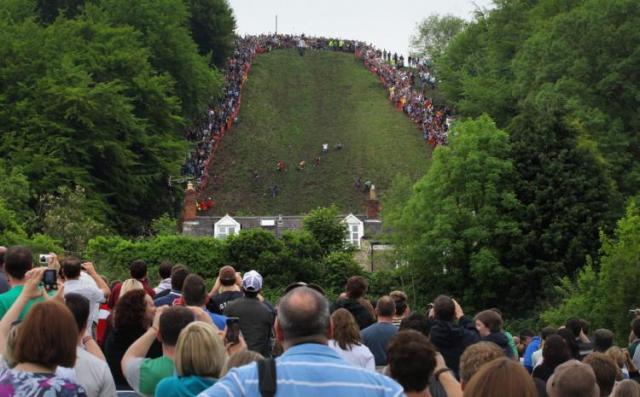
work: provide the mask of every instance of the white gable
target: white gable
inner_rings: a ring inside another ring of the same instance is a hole
[[[241,224],[227,214],[222,218],[214,224],[214,234],[215,238],[223,239],[229,236],[229,235],[238,234],[241,228]]]
[[[361,240],[364,234],[364,223],[358,218],[352,214],[348,214],[341,222],[347,225],[347,234],[345,240],[346,243],[354,246],[360,249],[361,245]]]

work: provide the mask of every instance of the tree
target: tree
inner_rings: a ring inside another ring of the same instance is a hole
[[[520,259],[531,272],[531,282],[543,286],[539,291],[540,297],[550,298],[552,286],[564,275],[574,275],[584,264],[589,255],[597,264],[599,245],[599,230],[603,229],[609,231],[619,211],[612,195],[612,182],[608,178],[604,169],[589,149],[578,145],[578,136],[575,130],[567,127],[563,120],[565,99],[552,90],[545,90],[534,100],[528,101],[527,109],[514,119],[508,128],[513,132],[510,137],[514,159],[519,176],[516,188],[517,196],[524,208],[518,217],[523,234],[522,244],[527,254]]]
[[[0,148],[11,168],[19,169],[29,180],[36,196],[56,191],[61,186],[82,186],[91,200],[101,202],[103,215],[108,214],[109,223],[123,231],[132,232],[163,212],[172,211],[175,204],[166,183],[168,176],[179,172],[186,147],[182,134],[183,122],[172,79],[165,74],[158,74],[149,63],[150,53],[141,43],[141,34],[128,27],[111,27],[101,22],[59,19],[44,28],[31,20],[11,24],[0,21],[0,83],[3,87],[0,104]]]
[[[91,201],[87,199],[84,189],[77,187],[73,190],[63,187],[55,194],[47,194],[41,198],[43,211],[42,220],[43,230],[45,234],[63,242],[64,249],[78,256],[83,255],[88,241],[96,236],[105,236],[110,234],[110,230],[97,220],[99,211],[92,207]]]
[[[204,56],[209,56],[211,64],[219,68],[223,67],[226,61],[232,54],[234,46],[236,23],[232,10],[227,0],[188,0],[187,3],[189,10],[189,22],[192,38],[198,46],[199,53]]]
[[[303,218],[303,228],[311,233],[320,246],[325,256],[330,252],[344,250],[344,242],[346,237],[347,229],[345,224],[341,223],[338,213],[337,207],[332,206],[316,209],[311,211]]]
[[[411,37],[411,46],[413,51],[421,56],[425,57],[432,60],[438,58],[446,49],[450,41],[458,34],[464,30],[466,23],[463,19],[450,15],[431,15],[423,20],[417,27],[417,32]]]
[[[188,29],[189,13],[184,0],[102,0],[99,8],[93,7],[88,10],[89,17],[98,20],[105,20],[114,25],[132,27],[139,33],[144,44],[150,51],[149,60],[158,74],[171,76],[175,91],[180,99],[183,116],[194,119],[200,115],[221,91],[223,83],[221,74],[209,67],[207,58],[200,55]]]
[[[507,311],[514,309],[522,300],[512,301],[506,297],[518,294],[519,298],[526,299],[514,283],[517,273],[523,270],[514,260],[519,248],[520,229],[516,217],[521,205],[515,197],[515,173],[508,136],[504,131],[499,130],[487,115],[477,119],[454,124],[449,145],[438,147],[434,152],[432,163],[426,175],[416,183],[400,219],[394,222],[394,239],[406,254],[410,264],[422,280],[429,293],[446,292],[458,297],[471,307],[488,307],[499,305]]]
[[[590,264],[581,270],[575,282],[565,277],[560,288],[561,303],[543,313],[542,318],[545,322],[556,325],[561,325],[570,317],[586,318],[594,328],[603,327],[612,329],[621,343],[626,343],[629,327],[628,309],[640,306],[640,301],[637,292],[637,287],[640,282],[640,210],[636,199],[629,203],[624,217],[618,221],[613,238],[601,233],[602,246],[599,269]]]

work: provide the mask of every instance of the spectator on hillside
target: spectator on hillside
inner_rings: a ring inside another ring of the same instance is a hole
[[[406,294],[402,291],[392,291],[389,295],[394,302],[395,306],[395,312],[393,318],[393,324],[397,327],[399,327],[402,320],[411,314],[407,301],[408,299]]]
[[[332,348],[345,360],[356,366],[370,370],[375,372],[375,360],[373,355],[369,348],[362,343],[362,338],[357,324],[352,314],[345,309],[337,309],[331,316],[333,328],[333,336],[328,345]]]
[[[77,293],[89,300],[90,308],[90,312],[89,321],[87,327],[89,334],[95,337],[95,327],[98,323],[99,305],[105,302],[110,294],[109,286],[95,270],[92,263],[88,262],[82,263],[78,258],[68,257],[63,260],[61,264],[61,269],[64,280],[64,295],[71,293]],[[80,282],[80,275],[83,270],[92,278],[96,285]]]
[[[538,392],[532,379],[525,369],[517,362],[506,357],[493,360],[481,367],[479,371],[474,375],[464,389],[464,397],[484,397],[488,396],[513,397],[538,397]]]
[[[463,311],[459,304],[453,299],[444,295],[440,295],[434,300],[433,313],[433,319],[430,331],[430,340],[444,357],[447,367],[452,369],[457,377],[459,369],[459,361],[460,357],[466,348],[472,344],[478,342],[480,338],[475,328],[472,320],[465,316]],[[453,322],[457,320],[457,324]]]
[[[155,313],[155,307],[151,298],[144,290],[130,291],[119,299],[114,309],[113,318],[113,327],[110,331],[106,339],[104,349],[106,358],[118,390],[131,390],[123,374],[121,367],[121,362],[125,353],[130,346],[151,327]],[[159,357],[163,354],[159,343],[155,343],[149,350],[147,357],[154,358]]]
[[[177,265],[172,268],[171,279],[171,290],[169,293],[154,300],[154,303],[156,307],[167,305],[172,306],[174,301],[182,297],[182,290],[184,282],[189,273],[187,269],[181,265]]]
[[[442,356],[438,354],[425,336],[417,331],[408,330],[400,332],[391,339],[388,352],[389,362],[388,368],[390,376],[401,384],[407,397],[429,395],[428,388],[432,377],[442,384],[447,397],[459,397],[463,395],[460,385],[452,374],[451,370],[446,367]]]
[[[332,333],[330,320],[329,305],[326,299],[316,290],[306,287],[299,287],[293,289],[280,300],[277,320],[275,324],[276,335],[286,352],[276,361],[266,361],[264,365],[268,368],[275,366],[275,379],[259,375],[258,365],[253,364],[233,369],[213,386],[200,395],[204,397],[232,396],[243,397],[258,397],[262,395],[257,380],[263,377],[265,389],[272,390],[279,396],[305,396],[324,397],[347,396],[398,396],[402,394],[401,386],[385,376],[350,365],[327,345]]]
[[[0,294],[7,292],[10,288],[8,281],[7,275],[5,271],[4,262],[4,257],[7,250],[7,248],[3,246],[0,246]]]
[[[377,367],[384,367],[387,363],[387,347],[390,339],[399,331],[393,323],[393,316],[395,312],[395,305],[393,300],[388,296],[384,296],[379,299],[375,310],[377,315],[377,322],[373,324],[361,331],[363,343],[370,349],[373,354],[375,359],[375,363]]]
[[[573,333],[578,347],[579,353],[578,359],[581,360],[593,351],[593,346],[592,342],[588,339],[588,324],[585,320],[574,318],[567,320],[565,325],[567,329],[571,330]]]
[[[234,300],[227,305],[224,311],[225,316],[232,317],[238,317],[240,329],[248,348],[259,353],[265,357],[271,357],[271,341],[272,329],[275,317],[274,311],[260,300],[258,296],[263,286],[263,280],[261,275],[254,270],[244,273],[242,284],[242,288],[244,293],[244,297]]]
[[[192,310],[181,306],[157,308],[153,325],[128,348],[121,362],[121,368],[128,383],[136,393],[153,397],[156,393],[156,387],[161,380],[174,374],[174,361],[176,344],[181,331],[189,324],[195,320],[195,316]],[[155,358],[146,358],[151,347],[157,339],[162,343],[162,356]]]
[[[145,262],[141,260],[136,260],[131,263],[130,268],[130,274],[131,278],[135,279],[141,282],[146,293],[152,298],[154,298],[155,294],[154,290],[148,285],[147,272],[147,267]],[[109,298],[109,307],[114,308],[119,298],[120,294],[121,284],[117,284],[113,289]]]
[[[13,347],[12,360],[15,364],[14,368],[3,367],[0,371],[0,388],[2,396],[31,397],[41,396],[64,397],[83,397],[87,395],[83,387],[72,380],[56,375],[57,366],[73,368],[76,361],[76,346],[79,335],[73,316],[67,307],[55,299],[34,304],[18,327]],[[38,268],[27,273],[22,278],[21,290],[0,323],[0,333],[2,337],[0,351],[4,352],[6,339],[10,332],[12,325],[19,317],[25,307],[38,297],[43,297],[44,292],[39,287],[45,268]]]
[[[175,375],[164,379],[159,383],[156,389],[156,396],[169,397],[175,397],[194,396],[212,386],[220,376],[226,360],[225,347],[222,339],[218,334],[217,329],[210,324],[198,321],[188,324],[181,332],[176,346],[175,357]]]
[[[375,322],[375,313],[370,302],[364,298],[368,287],[366,280],[360,276],[353,276],[348,279],[346,286],[346,292],[345,296],[340,298],[332,305],[331,310],[332,312],[340,308],[343,308],[347,310],[353,315],[361,330],[367,327]]]
[[[213,313],[222,314],[228,303],[243,296],[243,294],[240,288],[243,279],[238,275],[233,267],[228,265],[221,268],[213,287],[209,294],[210,298],[206,308]]]
[[[481,340],[483,341],[492,342],[502,348],[506,356],[510,358],[514,358],[513,351],[506,336],[502,331],[503,322],[501,316],[493,310],[486,310],[479,313],[475,316],[475,325]]]
[[[603,353],[595,352],[588,355],[583,361],[583,363],[590,365],[593,369],[600,392],[600,397],[608,397],[611,393],[615,384],[616,380],[622,380],[622,374],[621,372],[612,358]]]
[[[614,345],[614,335],[612,331],[607,329],[598,329],[594,332],[593,351],[596,352],[605,353],[608,349]]]
[[[534,335],[531,339],[527,344],[522,356],[523,358],[523,364],[529,373],[531,373],[534,367],[533,362],[533,354],[541,348],[542,340],[541,336]]]
[[[157,287],[153,289],[155,294],[154,299],[156,299],[167,294],[171,292],[171,279],[172,269],[174,266],[172,262],[168,261],[162,261],[158,268],[158,274],[161,280]]]
[[[32,253],[29,248],[21,246],[15,246],[9,248],[4,255],[5,269],[11,288],[6,292],[0,295],[0,318],[2,318],[17,299],[22,291],[25,283],[25,275],[32,267]],[[17,320],[22,320],[33,304],[44,300],[43,296],[39,296],[30,300],[24,306]]]
[[[558,366],[572,358],[565,339],[558,335],[550,335],[546,340],[543,347],[543,360],[541,364],[534,368],[532,376],[541,380],[546,383]]]
[[[205,282],[199,275],[192,273],[185,280],[183,287],[183,303],[187,306],[202,308],[211,319],[217,328],[221,331],[225,330],[227,317],[226,316],[209,312],[206,308],[207,294]]]
[[[114,381],[105,358],[96,341],[89,335],[87,335],[87,328],[90,324],[90,316],[91,308],[90,301],[85,297],[77,293],[67,293],[65,290],[64,300],[67,307],[74,316],[75,323],[79,331],[78,336],[76,350],[77,359],[73,369],[78,383],[84,388],[88,396],[105,397],[113,397],[116,393],[116,389]]]
[[[505,357],[504,350],[494,343],[483,341],[470,346],[465,350],[460,359],[460,381],[463,388],[469,383],[472,378],[480,369],[485,364],[499,358]]]
[[[549,397],[600,397],[600,392],[599,387],[596,381],[596,377],[592,367],[576,360],[569,360],[556,368],[553,374],[549,379],[546,386],[546,392]]]

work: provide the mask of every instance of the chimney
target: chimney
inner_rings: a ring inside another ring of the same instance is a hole
[[[195,221],[197,216],[197,208],[196,193],[192,183],[188,182],[187,188],[185,192],[183,206],[183,221],[188,222]]]
[[[376,193],[375,185],[371,185],[369,192],[369,197],[366,201],[366,215],[368,219],[379,219],[380,208],[380,204]]]

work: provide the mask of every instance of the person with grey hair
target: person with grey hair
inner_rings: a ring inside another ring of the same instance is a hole
[[[329,304],[324,296],[312,288],[301,286],[291,290],[280,300],[275,326],[276,337],[285,350],[284,354],[276,360],[267,360],[232,369],[227,375],[199,395],[201,397],[244,396],[249,397],[272,396],[276,397],[289,396],[306,396],[324,397],[347,396],[399,396],[403,394],[403,388],[391,379],[380,374],[351,365],[343,359],[327,344],[333,333],[329,310]]]

